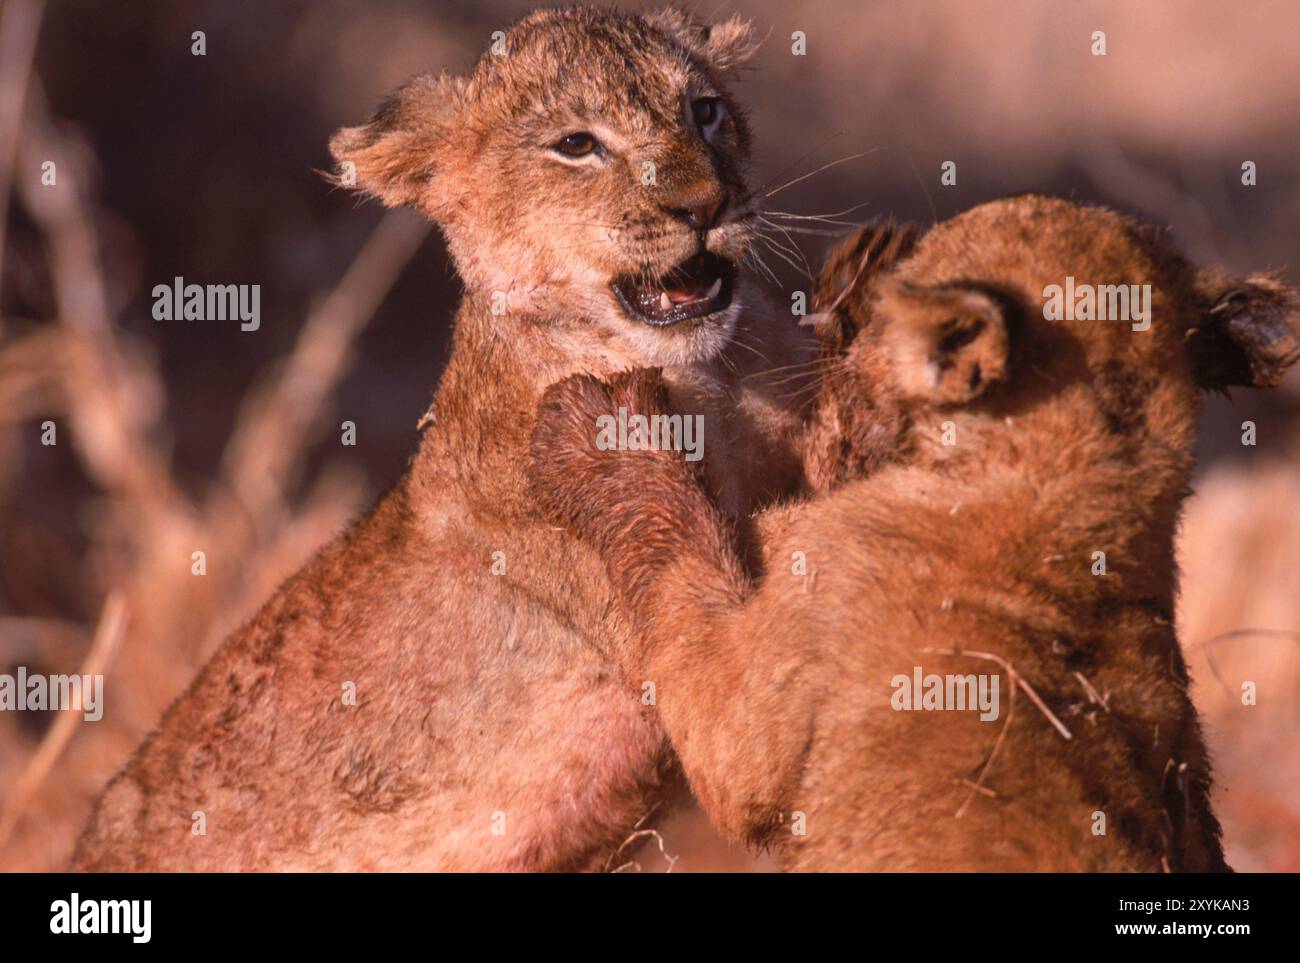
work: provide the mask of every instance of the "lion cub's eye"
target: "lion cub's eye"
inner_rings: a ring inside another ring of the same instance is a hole
[[[553,150],[567,157],[580,158],[592,154],[598,147],[598,141],[588,132],[576,132],[567,135],[559,140],[552,146]]]
[[[691,112],[692,118],[703,136],[711,136],[721,120],[723,113],[723,106],[719,97],[701,97],[691,102]]]

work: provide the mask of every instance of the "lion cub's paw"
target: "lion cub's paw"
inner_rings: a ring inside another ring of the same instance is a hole
[[[653,451],[627,450],[606,444],[608,419],[623,420],[634,415],[654,415],[666,412],[669,398],[659,368],[621,372],[606,382],[589,375],[573,375],[548,387],[540,402],[531,444],[532,456],[530,483],[533,495],[551,519],[585,534],[583,524],[593,516],[592,507],[608,505],[622,487],[631,484],[649,468],[649,461],[660,453]]]
[[[835,247],[827,256],[816,283],[813,303],[819,319],[818,334],[826,348],[832,353],[841,350],[853,339],[871,313],[871,300],[881,279],[911,253],[921,233],[914,225],[883,221],[863,227]]]

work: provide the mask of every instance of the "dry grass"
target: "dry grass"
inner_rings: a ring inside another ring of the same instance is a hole
[[[1217,768],[1216,807],[1224,826],[1230,864],[1240,870],[1300,871],[1300,513],[1300,451],[1293,450],[1290,457],[1277,457],[1252,468],[1230,467],[1212,471],[1200,481],[1190,506],[1179,549],[1185,576],[1177,621],[1194,681],[1193,696],[1204,717],[1209,745]],[[1258,693],[1256,706],[1242,705],[1242,683],[1254,682]],[[1248,628],[1268,631],[1220,637]]]
[[[87,516],[88,568],[98,575],[92,591],[105,601],[105,627],[89,650],[83,672],[109,672],[104,719],[90,724],[65,710],[33,748],[14,712],[0,717],[0,783],[5,789],[0,819],[0,869],[48,871],[65,863],[94,796],[222,639],[354,514],[363,495],[359,479],[330,471],[316,480],[298,506],[285,500],[303,467],[308,446],[328,410],[328,397],[350,360],[352,342],[430,228],[404,212],[384,217],[341,281],[307,320],[291,353],[244,402],[222,459],[222,471],[200,498],[187,495],[170,472],[160,374],[109,317],[90,200],[74,187],[49,192],[28,179],[19,193],[26,212],[44,236],[57,303],[55,324],[0,342],[0,393],[6,415],[0,423],[0,449],[16,450],[38,419],[51,418],[96,491]],[[72,671],[91,631],[69,622],[14,617],[0,621],[0,662]],[[34,84],[20,143],[29,160],[53,158],[65,183],[85,183],[84,144],[56,131]],[[191,554],[205,552],[208,572],[200,577],[191,572]]]

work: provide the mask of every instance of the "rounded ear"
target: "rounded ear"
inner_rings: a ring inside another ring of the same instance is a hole
[[[739,15],[734,15],[727,20],[707,28],[706,56],[709,62],[717,69],[723,71],[730,70],[748,61],[758,49],[760,42],[754,39],[750,21],[744,19]]]
[[[885,282],[877,299],[880,343],[885,350],[891,377],[904,398],[936,405],[965,404],[982,394],[989,386],[1007,378],[1010,347],[1007,325],[1002,305],[993,297],[979,289],[955,286],[925,287],[894,281]]]
[[[435,216],[444,206],[436,175],[462,98],[464,82],[458,78],[423,75],[412,79],[382,104],[370,121],[363,126],[342,128],[332,136],[328,146],[338,168],[329,178],[333,183],[373,196],[388,206],[414,205]]]
[[[1221,390],[1231,386],[1270,387],[1277,384],[1285,373],[1300,357],[1300,291],[1270,275],[1258,274],[1234,280],[1215,268],[1198,272],[1197,287],[1201,302],[1201,321],[1187,334],[1198,384],[1205,388]]]
[[[670,7],[659,11],[648,18],[649,24],[668,34],[716,70],[726,72],[744,63],[756,52],[761,43],[754,40],[751,23],[737,15],[717,24],[709,25],[696,20],[680,10]]]

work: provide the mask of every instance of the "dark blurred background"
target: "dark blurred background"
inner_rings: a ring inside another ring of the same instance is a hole
[[[0,717],[0,868],[58,868],[66,858],[91,798],[225,633],[402,471],[444,359],[459,285],[436,232],[423,239],[417,218],[361,203],[322,180],[332,131],[364,120],[383,96],[416,72],[468,69],[497,29],[533,6],[508,2],[168,0],[6,0],[0,10],[0,190],[8,198],[0,286],[0,671],[107,671],[109,696],[104,722],[58,726],[47,713]],[[691,3],[700,18],[746,14],[766,40],[738,88],[754,120],[760,179],[778,185],[860,152],[777,193],[771,205],[798,214],[892,215],[928,224],[988,198],[1031,190],[1099,201],[1167,226],[1190,257],[1240,271],[1275,269],[1299,283],[1300,7],[1292,2],[834,2]],[[1300,625],[1300,392],[1295,375],[1280,390],[1212,401],[1202,424],[1202,467],[1182,546],[1186,585],[1179,621],[1221,775],[1218,801],[1238,869],[1300,869],[1300,649],[1292,635]],[[243,333],[236,322],[153,321],[151,288],[180,274],[188,283],[261,284],[261,330]],[[690,810],[664,830],[677,870],[764,866],[717,841]],[[1260,684],[1260,705],[1244,708],[1234,693],[1244,678]],[[771,258],[786,290],[807,286],[797,271]],[[830,238],[797,236],[813,266]],[[40,185],[41,161],[57,158],[57,185]],[[193,550],[208,553],[208,577],[190,575]],[[339,445],[338,424],[356,422],[357,446]],[[1245,419],[1257,422],[1258,445],[1239,443]],[[957,185],[940,185],[942,162],[956,162]],[[45,420],[56,422],[59,444],[40,444]],[[1241,184],[1243,161],[1256,163],[1258,185]],[[791,53],[792,32],[806,34],[806,56]],[[1091,55],[1096,30],[1106,32],[1106,56]],[[193,31],[205,32],[206,55],[192,55]],[[666,866],[655,849],[641,860],[649,870]],[[1207,642],[1243,627],[1272,630]]]

